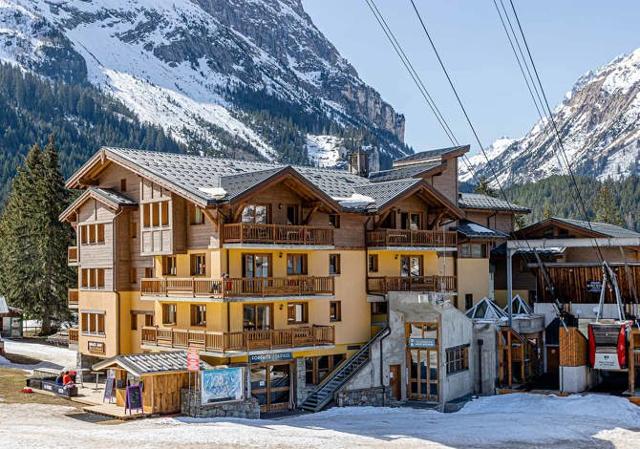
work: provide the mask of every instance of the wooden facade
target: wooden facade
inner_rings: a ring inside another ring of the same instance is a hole
[[[559,328],[559,365],[568,367],[587,366],[587,360],[588,340],[580,330],[574,327],[564,328]]]
[[[404,277],[398,276],[368,277],[367,289],[371,293],[387,293],[391,291],[407,291],[430,292],[441,292],[452,293],[456,291],[456,280],[455,276],[443,276],[433,275],[431,276],[412,276]]]

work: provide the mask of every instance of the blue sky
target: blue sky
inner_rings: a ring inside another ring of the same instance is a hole
[[[537,116],[491,0],[415,0],[477,128],[483,145],[488,145],[501,136],[518,137],[526,133],[536,120]],[[555,0],[514,1],[552,108],[558,103],[580,75],[640,46],[640,1]],[[358,71],[363,80],[377,89],[387,101],[406,117],[406,141],[418,151],[450,144],[448,140],[433,117],[363,0],[303,0],[304,7],[318,27]],[[473,153],[477,150],[469,130],[428,44],[408,0],[375,0],[461,142],[472,143]]]

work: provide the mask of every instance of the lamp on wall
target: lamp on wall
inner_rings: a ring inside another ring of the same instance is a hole
[[[281,252],[280,251],[278,257],[281,258],[283,257],[283,253]]]
[[[284,307],[282,303],[279,305],[279,310],[283,310],[283,306]]]
[[[399,257],[399,255],[397,254],[395,254],[394,258],[396,261]]]

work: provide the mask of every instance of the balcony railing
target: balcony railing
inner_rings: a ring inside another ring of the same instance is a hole
[[[163,328],[146,326],[141,329],[141,340],[144,345],[171,348],[187,348],[191,347],[210,352],[225,352],[229,351],[246,352],[257,350],[264,350],[331,345],[335,344],[335,331],[334,326],[318,326],[312,326],[283,329],[259,330],[235,332],[220,332],[200,330]]]
[[[215,279],[193,277],[189,278],[145,278],[141,280],[141,295],[146,296],[187,297],[230,298],[239,297],[263,297],[296,296],[331,295],[335,293],[334,277],[297,276],[299,277],[275,278],[237,278]]]
[[[71,308],[77,308],[79,303],[79,293],[78,289],[68,289],[68,307]]]
[[[233,223],[223,225],[223,243],[279,244],[314,245],[332,246],[334,243],[334,228],[330,227],[317,227],[293,225],[265,224],[243,223]]]
[[[77,328],[69,328],[68,331],[68,345],[76,345],[78,344],[79,336],[79,329]]]
[[[68,248],[68,265],[74,265],[78,264],[79,260],[78,253],[78,247],[76,246],[71,246],[69,247]]]
[[[457,233],[448,231],[418,230],[386,229],[367,231],[367,245],[371,247],[437,247],[455,247],[457,244]]]
[[[456,280],[455,276],[441,276],[434,275],[430,276],[394,277],[369,277],[367,281],[368,292],[375,293],[387,293],[391,291],[413,291],[436,292],[445,292],[450,293],[456,291]]]

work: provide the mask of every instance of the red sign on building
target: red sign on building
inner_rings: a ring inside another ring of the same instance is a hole
[[[187,352],[187,370],[190,371],[199,371],[200,367],[200,360],[199,355],[196,349],[194,348],[189,348]]]

